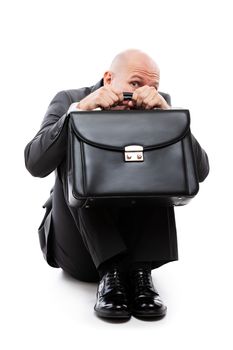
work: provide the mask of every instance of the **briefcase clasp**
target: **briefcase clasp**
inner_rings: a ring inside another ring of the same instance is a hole
[[[129,162],[130,161],[143,161],[143,146],[137,145],[132,145],[128,146],[125,146],[125,161]]]

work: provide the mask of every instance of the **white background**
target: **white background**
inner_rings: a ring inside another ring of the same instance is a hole
[[[1,349],[77,349],[81,344],[98,349],[117,349],[127,346],[137,349],[154,347],[160,349],[232,348],[232,271],[232,140],[232,18],[231,1],[116,1],[33,1],[13,1],[1,2],[0,14],[1,56],[0,74],[1,94],[1,250],[0,258],[1,268],[1,309]],[[125,323],[107,322],[96,317],[93,309],[97,284],[89,284],[72,279],[60,269],[54,269],[45,263],[40,250],[37,229],[44,214],[42,207],[54,182],[54,173],[43,179],[32,177],[24,167],[24,148],[37,132],[48,105],[55,94],[61,90],[93,85],[101,78],[116,53],[127,48],[139,48],[151,55],[161,67],[160,90],[171,94],[173,106],[190,108],[192,131],[209,156],[211,171],[205,182],[200,185],[200,193],[186,207],[175,208],[179,250],[179,261],[165,265],[153,272],[154,282],[168,308],[167,316],[159,321],[147,322],[133,318]]]

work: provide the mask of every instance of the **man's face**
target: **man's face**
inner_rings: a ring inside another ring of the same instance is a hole
[[[114,88],[120,91],[125,92],[133,92],[137,89],[145,85],[152,86],[158,90],[159,82],[159,71],[152,65],[147,62],[142,61],[140,62],[129,62],[128,61],[126,65],[122,65],[118,71],[113,73],[114,72],[109,72],[109,80],[106,79],[106,82],[110,84]],[[132,109],[128,105],[128,101],[123,101],[122,104],[110,109]]]

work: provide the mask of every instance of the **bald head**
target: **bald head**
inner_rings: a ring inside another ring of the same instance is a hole
[[[111,64],[109,70],[104,73],[104,84],[110,84],[117,89],[121,91],[127,91],[132,92],[139,87],[144,85],[153,86],[158,90],[159,82],[160,72],[159,68],[157,64],[150,56],[143,52],[139,50],[135,49],[130,49],[119,53],[120,54],[116,55]]]
[[[134,49],[129,49],[122,52],[121,52],[115,56],[110,66],[110,70],[115,73],[116,73],[133,65],[140,67],[145,67],[149,70],[159,73],[159,68],[157,64],[149,55],[145,53],[140,50]]]

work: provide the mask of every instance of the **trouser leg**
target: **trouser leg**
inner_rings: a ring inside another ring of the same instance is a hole
[[[152,269],[156,268],[166,263],[173,261],[178,260],[178,253],[177,236],[175,219],[173,207],[150,206],[142,207],[121,208],[119,215],[119,229],[126,245],[128,250],[130,262],[145,261],[151,262]]]
[[[99,277],[90,254],[87,249],[79,232],[69,209],[65,202],[62,187],[57,180],[54,187],[53,198],[52,223],[54,235],[53,244],[53,252],[54,258],[58,264],[62,269],[78,279],[86,281],[98,281]]]
[[[55,183],[53,195],[53,204],[52,219],[54,235],[54,247],[53,247],[55,259],[60,267],[79,279],[86,280],[98,280],[98,275],[97,268],[102,262],[118,254],[123,252],[127,249],[122,238],[117,229],[116,221],[111,215],[111,209],[74,209],[67,206],[64,197],[63,189],[61,181],[57,178]]]
[[[115,212],[114,208],[100,207],[102,208],[87,208],[89,209],[81,208],[75,210],[76,215],[74,215],[77,224],[86,246],[91,255],[96,268],[103,262],[118,254],[121,254],[127,251],[127,247],[124,242],[118,229],[117,222],[115,219]]]

